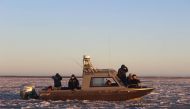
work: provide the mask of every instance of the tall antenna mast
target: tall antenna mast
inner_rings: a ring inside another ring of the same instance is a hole
[[[111,62],[111,36],[109,37],[108,35],[108,68],[109,72],[108,70],[108,75],[110,75]]]

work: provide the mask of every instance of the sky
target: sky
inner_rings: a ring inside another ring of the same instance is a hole
[[[0,0],[0,75],[37,76],[50,76],[58,72],[62,75],[65,76],[73,74],[82,75],[82,61],[83,55],[90,55],[95,68],[112,68],[116,70],[123,64],[127,65],[130,73],[134,73],[140,76],[190,76],[190,0],[66,0]]]

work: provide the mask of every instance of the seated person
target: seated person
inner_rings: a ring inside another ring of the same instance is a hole
[[[105,84],[107,86],[112,86],[112,82],[109,80],[107,80]]]
[[[62,78],[59,74],[58,72],[55,76],[52,76],[52,78],[54,81],[54,89],[61,89],[61,85],[62,87],[61,82]]]
[[[125,85],[127,86],[127,80],[126,73],[128,72],[128,68],[124,65],[121,65],[121,68],[119,68],[118,73],[117,75],[124,84]]]
[[[76,79],[75,75],[72,74],[70,79],[68,83],[68,85],[69,89],[75,90],[73,89],[79,89],[79,82],[77,78]]]
[[[131,88],[138,88],[139,87],[139,83],[141,83],[139,79],[137,79],[137,77],[134,73],[132,76],[131,84],[128,86]]]
[[[130,85],[132,80],[133,80],[132,75],[132,73],[130,73],[127,78],[127,82],[129,86]]]

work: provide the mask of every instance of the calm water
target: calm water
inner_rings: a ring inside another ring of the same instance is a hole
[[[143,78],[140,80],[145,81],[150,81],[143,83],[154,87],[155,89],[152,93],[148,95],[143,97],[142,99],[130,101],[114,101],[110,102],[106,101],[93,101],[83,100],[81,101],[77,100],[57,101],[53,101],[31,100],[21,100],[19,94],[19,90],[21,85],[25,83],[33,83],[39,88],[46,86],[52,85],[53,81],[51,79],[47,78],[10,78],[0,77],[0,107],[1,109],[6,108],[43,108],[75,108],[85,108],[83,109],[92,108],[108,108],[106,109],[115,108],[120,109],[124,108],[135,109],[169,109],[167,108],[174,109],[190,109],[190,79],[178,78],[179,79],[173,78]],[[68,79],[65,79],[62,81],[64,86],[66,86]]]

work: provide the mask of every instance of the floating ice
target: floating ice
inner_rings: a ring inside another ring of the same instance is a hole
[[[166,78],[141,78],[144,80],[152,82],[150,83],[143,83],[146,85],[153,86],[155,89],[152,93],[148,95],[143,97],[144,98],[140,100],[120,101],[98,101],[80,100],[52,101],[33,100],[22,100],[19,95],[20,87],[23,84],[33,84],[36,86],[37,90],[46,86],[50,86],[53,85],[53,81],[49,78],[5,78],[1,77],[0,80],[0,108],[4,109],[5,108],[21,108],[25,109],[30,108],[57,108],[55,109],[64,108],[96,108],[114,108],[118,109],[122,108],[135,109],[144,109],[151,108],[151,109],[155,108],[159,109],[160,108],[176,108],[182,109],[180,108],[186,109],[190,108],[190,79],[178,78],[180,79]],[[68,79],[63,78],[65,79],[62,82],[63,86],[67,86]],[[81,83],[81,78],[80,81]]]
[[[50,102],[45,101],[41,101],[43,102],[40,102],[40,107],[48,107],[50,104]]]

